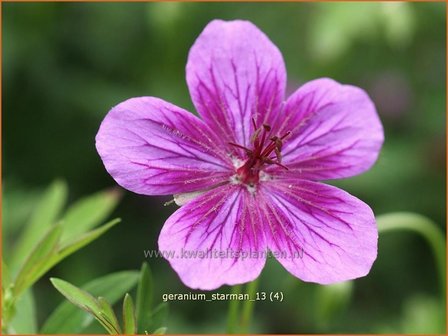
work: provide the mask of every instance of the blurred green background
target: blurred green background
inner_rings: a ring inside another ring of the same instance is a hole
[[[269,36],[283,53],[288,72],[289,93],[308,80],[323,76],[359,86],[367,90],[375,102],[385,128],[386,141],[378,163],[367,173],[348,180],[333,182],[370,204],[376,214],[399,211],[418,212],[434,220],[445,230],[445,74],[446,44],[445,46],[445,3],[3,3],[3,100],[3,226],[4,248],[11,246],[42,190],[58,177],[68,181],[71,200],[115,185],[95,151],[94,138],[102,119],[112,106],[130,97],[150,95],[160,97],[194,112],[186,86],[184,69],[189,48],[206,24],[214,18],[250,20]],[[433,300],[440,298],[434,261],[430,249],[421,237],[405,232],[386,234],[380,237],[378,259],[369,275],[354,282],[350,298],[342,287],[327,291],[320,286],[304,283],[291,276],[274,261],[269,261],[261,276],[260,290],[284,292],[284,302],[260,302],[256,304],[252,331],[269,333],[356,332],[440,332],[440,321],[431,317],[437,308]],[[144,259],[143,249],[157,249],[157,238],[164,221],[176,208],[162,206],[169,198],[145,197],[126,192],[115,214],[124,221],[93,244],[72,256],[53,270],[34,287],[39,319],[43,320],[62,299],[48,281],[48,276],[56,276],[78,285],[113,271],[139,268]],[[168,323],[168,333],[223,333],[228,302],[171,302]],[[149,263],[153,271],[158,301],[163,293],[189,292],[165,260],[152,258]],[[329,294],[335,307],[327,310],[325,303]],[[223,286],[218,292],[227,292],[229,288]]]

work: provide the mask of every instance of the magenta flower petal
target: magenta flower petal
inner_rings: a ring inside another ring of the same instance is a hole
[[[101,125],[96,138],[96,147],[108,172],[123,187],[137,193],[149,195],[157,195],[181,193],[206,189],[228,180],[233,166],[229,158],[223,151],[221,142],[203,121],[186,111],[162,100],[151,97],[144,97],[130,99],[114,107],[107,115]]]
[[[287,270],[302,280],[326,284],[357,278],[367,274],[376,258],[378,233],[372,210],[363,202],[339,189],[315,181],[352,176],[369,169],[377,159],[384,139],[383,129],[374,105],[366,93],[360,88],[340,84],[330,79],[318,79],[304,85],[284,102],[286,73],[282,55],[272,42],[249,21],[215,21],[208,24],[190,50],[186,71],[188,87],[201,119],[176,106],[152,97],[130,99],[113,108],[102,123],[96,139],[96,146],[107,170],[120,185],[134,192],[151,195],[173,194],[177,204],[182,206],[166,221],[159,238],[159,248],[184,283],[191,288],[209,290],[217,288],[224,284],[232,285],[254,280],[260,273],[265,263],[266,253],[270,250]]]
[[[266,244],[258,210],[251,194],[244,188],[229,184],[214,189],[189,202],[170,216],[164,225],[159,238],[159,249],[186,285],[195,289],[211,290],[219,287],[224,284],[232,285],[250,281],[258,277],[265,263]]]
[[[282,55],[274,44],[269,40],[267,36],[251,23],[247,21],[227,21],[215,20],[209,23],[197,39],[190,51],[186,68],[188,85],[193,102],[202,118],[227,142],[237,143],[244,146],[248,146],[250,137],[253,133],[252,118],[256,120],[258,126],[264,123],[272,125],[277,117],[283,100],[286,82],[286,73]]]
[[[276,169],[281,173],[298,178],[317,180],[349,177],[368,170],[376,160],[384,139],[383,129],[374,105],[368,96],[363,90],[353,86],[340,84],[330,79],[318,79],[309,82],[301,87],[287,100],[284,112],[284,118],[278,132],[291,131],[291,135],[285,142],[282,151],[283,158],[282,163],[288,167],[288,171]]]
[[[280,263],[291,273],[304,281],[328,284],[362,277],[368,273],[377,255],[377,245],[378,233],[374,216],[371,209],[366,204],[346,192],[335,187],[311,181],[291,179],[264,184],[260,205],[266,225],[266,238],[269,249],[274,253]]]

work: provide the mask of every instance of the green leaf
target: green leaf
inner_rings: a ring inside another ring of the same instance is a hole
[[[104,312],[104,317],[108,320],[115,330],[117,330],[121,335],[121,329],[116,316],[111,305],[109,303],[104,297],[98,297],[98,301],[102,309],[103,314]]]
[[[38,262],[33,261],[40,255],[36,253],[32,253],[31,258],[27,263],[27,268],[20,271],[21,278],[18,276],[15,287],[14,295],[18,296],[20,292],[32,285],[49,270],[65,258],[92,242],[118,223],[120,222],[120,219],[115,219],[98,228],[87,233],[75,240],[61,247],[56,249],[56,244],[57,244],[61,234],[61,228],[57,225],[54,230],[57,228],[58,234],[57,238],[55,238],[53,250],[44,256]]]
[[[110,229],[122,220],[117,218],[107,223],[102,226],[83,235],[82,236],[67,243],[60,248],[57,255],[52,262],[52,266],[59,262],[64,258],[82,248],[98,238],[105,233]]]
[[[158,335],[165,335],[167,330],[167,328],[165,327],[161,327],[157,329],[151,334]]]
[[[166,325],[166,321],[168,316],[168,303],[164,302],[160,304],[153,310],[149,320],[148,329],[144,330],[145,333],[150,332],[148,331],[158,329]]]
[[[137,327],[138,332],[142,333],[146,330],[148,330],[151,316],[151,310],[153,290],[152,278],[150,269],[148,263],[144,262],[141,268],[139,281],[137,289],[136,307]]]
[[[43,334],[77,334],[81,333],[91,325],[93,318],[87,313],[75,307],[68,302],[64,302],[57,307],[46,321],[40,331]],[[122,298],[124,294],[132,289],[138,281],[139,273],[135,271],[122,271],[101,277],[94,280],[81,287],[84,290],[95,296],[100,296],[105,298],[112,305]]]
[[[6,289],[9,285],[11,281],[11,278],[8,266],[6,264],[2,258],[1,272],[2,278],[2,289]]]
[[[17,334],[35,334],[37,331],[37,321],[35,302],[33,293],[31,288],[26,291],[20,296],[15,303],[15,314],[11,322],[11,329]]]
[[[64,229],[61,240],[63,244],[86,232],[105,220],[116,206],[120,197],[120,193],[116,190],[109,190],[105,191],[99,192],[80,200],[68,209],[61,224]]]
[[[56,254],[57,246],[61,233],[61,228],[58,226],[53,226],[45,236],[31,252],[31,253],[20,270],[14,283],[13,293],[15,297],[17,297],[37,280],[44,266],[51,257]]]
[[[102,308],[96,299],[89,293],[63,280],[55,278],[49,278],[54,287],[71,302],[75,305],[89,312],[99,315]]]
[[[128,335],[132,335],[136,334],[136,322],[135,318],[134,305],[132,299],[132,297],[127,293],[125,296],[123,303],[123,323],[124,333]]]
[[[96,320],[107,330],[109,334],[119,334],[119,331],[114,328],[112,324],[107,318],[106,314],[103,312],[102,307],[98,301],[89,293],[63,280],[55,278],[49,278],[55,288],[68,300],[73,304],[78,307],[84,310],[93,315]]]
[[[67,196],[67,187],[64,182],[57,180],[51,184],[42,196],[40,201],[33,212],[31,218],[13,251],[10,263],[12,270],[17,270],[29,254],[29,253],[43,237],[46,231],[48,231],[49,227],[56,223],[57,218],[65,204]]]

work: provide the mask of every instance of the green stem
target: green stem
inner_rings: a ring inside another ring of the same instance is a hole
[[[238,321],[239,305],[240,301],[238,300],[231,300],[229,304],[229,307],[227,323],[227,334],[233,334],[237,332],[238,325],[239,325]],[[239,295],[240,294],[242,290],[242,286],[240,285],[235,285],[237,286],[233,286],[231,290],[231,294],[235,294]]]
[[[249,297],[249,300],[245,300],[243,305],[241,317],[240,329],[240,333],[243,334],[247,334],[250,324],[254,308],[255,301],[255,297],[258,286],[258,277],[257,279],[253,281],[247,285],[247,293]]]
[[[441,293],[445,296],[446,290],[446,274],[445,270],[446,260],[446,247],[444,235],[436,224],[431,220],[419,214],[403,212],[395,213],[382,215],[377,217],[378,228],[380,233],[397,230],[409,230],[418,233],[425,238],[431,247],[436,261],[436,265],[439,275]]]

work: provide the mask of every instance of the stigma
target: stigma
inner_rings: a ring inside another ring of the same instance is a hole
[[[289,131],[281,136],[273,135],[271,131],[273,129],[265,123],[258,128],[253,118],[252,120],[255,132],[251,135],[251,149],[235,143],[229,143],[230,145],[244,150],[247,156],[247,157],[243,164],[236,169],[236,174],[233,178],[236,183],[246,184],[249,191],[255,191],[255,186],[260,181],[260,177],[263,176],[263,168],[269,165],[275,164],[285,169],[289,169],[281,163],[282,157],[281,152],[284,140],[290,133]]]

